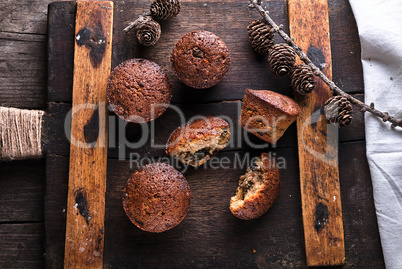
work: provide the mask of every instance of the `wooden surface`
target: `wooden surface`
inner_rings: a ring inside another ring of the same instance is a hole
[[[75,22],[75,40],[73,82],[71,132],[68,193],[64,264],[65,268],[103,268],[104,229],[106,180],[108,137],[108,123],[106,89],[111,66],[112,31],[113,27],[113,2],[103,1],[96,2],[84,1],[78,1]]]
[[[334,265],[344,265],[345,257],[344,234],[342,216],[341,195],[340,190],[338,157],[338,128],[328,123],[323,112],[325,103],[332,95],[330,88],[321,80],[317,78],[316,89],[310,94],[303,96],[299,95],[295,96],[302,110],[297,119],[298,154],[299,159],[301,198],[306,258],[307,266]],[[288,0],[289,27],[290,35],[295,41],[328,78],[332,80],[332,64],[328,10],[328,4],[326,0]],[[301,63],[300,58],[297,64]]]
[[[71,107],[71,99],[60,90],[46,98],[46,1],[9,0],[1,9],[0,46],[6,52],[0,61],[0,80],[6,84],[0,84],[0,104],[19,107],[44,108],[48,100],[48,112],[45,126],[57,126],[48,129],[45,146],[50,149],[47,160],[0,163],[0,267],[41,268],[45,259],[48,267],[59,268],[63,258],[69,146],[63,130],[64,117]],[[220,196],[210,198],[202,195],[202,188],[213,189],[195,176],[198,171],[189,171],[186,175],[195,194],[197,210],[192,208],[185,221],[176,228],[187,227],[191,224],[192,229],[180,234],[163,234],[153,237],[136,230],[124,215],[124,211],[119,207],[123,184],[130,173],[127,161],[118,161],[114,156],[119,153],[117,146],[109,151],[108,173],[111,179],[107,185],[106,222],[105,247],[106,267],[151,266],[156,264],[174,266],[173,254],[181,251],[187,255],[193,254],[191,261],[183,256],[179,260],[180,264],[195,267],[216,267],[224,262],[228,267],[247,268],[260,266],[267,268],[303,268],[305,264],[300,197],[297,166],[296,129],[294,124],[282,139],[287,139],[276,151],[294,164],[284,171],[282,188],[274,206],[261,220],[248,224],[237,220],[233,224],[225,199],[233,194],[231,190],[237,185],[237,177],[245,171],[232,171],[233,178],[228,175],[221,175],[211,169],[207,170],[206,183],[220,183],[227,188]],[[257,59],[248,43],[245,28],[250,20],[260,17],[253,11],[249,11],[244,3],[233,2],[215,5],[209,1],[202,2],[182,1],[182,11],[177,18],[163,24],[162,42],[151,50],[129,46],[118,31],[138,14],[145,10],[146,3],[137,0],[132,3],[115,1],[115,7],[113,67],[121,60],[143,53],[149,58],[159,55],[167,57],[162,48],[175,35],[184,34],[185,30],[175,33],[180,26],[186,27],[186,17],[190,16],[194,21],[187,27],[195,29],[207,28],[219,34],[234,53],[237,69],[241,71],[249,69],[262,77],[259,82],[242,75],[237,79],[241,82],[228,85],[219,85],[229,89],[223,99],[235,100],[242,97],[243,86],[272,89],[282,88],[281,92],[291,96],[289,81],[274,77],[264,62]],[[339,160],[345,239],[346,263],[344,268],[384,268],[372,195],[372,187],[365,154],[364,127],[362,114],[356,114],[352,125],[340,131]],[[358,35],[352,12],[347,0],[329,1],[329,8],[334,81],[347,91],[363,100],[363,85]],[[62,42],[62,36],[56,41],[53,27],[53,45],[65,53],[57,54],[60,64],[55,72],[65,72],[55,77],[68,83],[57,85],[69,88],[73,84],[71,79],[73,42]],[[68,2],[61,6],[49,6],[58,11],[59,27],[65,34],[74,36],[74,5]],[[196,92],[191,92],[182,97],[206,104],[211,114],[219,115],[231,102],[214,102],[207,105],[214,95],[223,94],[218,90],[192,97]],[[286,7],[282,1],[273,2],[266,5],[274,5],[273,17],[287,28]],[[227,33],[221,28],[228,24],[221,21],[211,22],[217,12],[222,12],[224,20],[235,21],[238,28]],[[136,141],[136,126],[127,125],[127,140]],[[218,231],[225,231],[224,236],[232,241],[233,246],[217,240]],[[46,199],[46,253],[42,247],[45,241],[43,199]],[[202,110],[182,103],[189,115]],[[251,233],[253,228],[268,233],[264,238]],[[176,81],[171,82],[180,88],[176,94],[176,105],[180,100],[181,85]],[[204,212],[212,214],[201,222],[195,220]],[[174,127],[172,122],[162,133],[160,139]],[[228,149],[219,156],[229,156],[237,150]],[[196,242],[189,247],[183,243],[192,237]],[[45,164],[47,177],[52,179],[52,184],[45,185]],[[163,243],[157,248],[151,247],[156,240]],[[127,245],[135,245],[133,252],[126,250]],[[223,225],[220,229],[217,221],[223,216]],[[255,240],[255,244],[247,239],[250,233]],[[231,69],[228,74],[233,77],[238,74]],[[24,78],[16,78],[19,73],[27,74]],[[174,112],[165,115],[175,119]],[[213,226],[216,232],[207,233]],[[114,233],[109,227],[118,227]],[[169,64],[164,69],[170,72]]]

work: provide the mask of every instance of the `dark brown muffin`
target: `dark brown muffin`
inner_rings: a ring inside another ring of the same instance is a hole
[[[110,106],[117,115],[124,120],[139,123],[147,122],[158,118],[166,110],[170,102],[172,95],[172,89],[167,76],[161,67],[157,64],[151,61],[143,59],[130,59],[120,64],[112,71],[107,84],[107,96]]]
[[[125,211],[130,220],[139,228],[145,231],[152,232],[162,232],[171,229],[180,223],[189,211],[191,200],[190,188],[188,182],[182,174],[171,166],[163,163],[154,163],[142,167],[133,174],[128,181],[124,190],[123,205]]]
[[[256,90],[246,89],[243,101],[241,112],[240,123],[243,128],[260,138],[270,143],[275,144],[279,138],[283,135],[286,130],[296,119],[301,110],[298,104],[293,99],[275,92],[264,90]]]
[[[202,89],[209,88],[219,83],[228,71],[230,64],[230,57],[229,52],[224,42],[217,36],[210,32],[201,30],[191,32],[185,35],[176,43],[171,56],[172,68],[179,79],[185,84],[193,88]]]
[[[240,177],[239,186],[236,191],[236,195],[230,198],[230,209],[233,215],[241,219],[248,220],[258,218],[268,211],[268,210],[273,204],[278,194],[280,185],[280,176],[278,168],[274,158],[272,158],[270,154],[262,153],[260,157],[255,159],[251,165],[247,170],[246,174]]]
[[[199,166],[205,163],[214,154],[224,148],[227,144],[230,138],[229,124],[223,119],[215,117],[208,117],[204,118],[198,119],[184,127],[179,127],[173,131],[168,140],[166,148],[166,152],[167,154],[176,158],[183,163],[192,165],[193,166]]]

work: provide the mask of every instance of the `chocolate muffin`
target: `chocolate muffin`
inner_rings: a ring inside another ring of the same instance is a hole
[[[280,176],[278,168],[274,158],[272,158],[270,154],[262,153],[260,157],[255,159],[254,161],[247,170],[245,175],[241,176],[235,196],[231,197],[230,204],[230,209],[233,215],[241,219],[248,220],[258,218],[268,211],[268,210],[273,204],[278,194],[280,185]]]
[[[293,99],[275,92],[264,90],[256,90],[246,89],[241,110],[240,123],[243,128],[267,142],[275,144],[279,138],[283,135],[286,130],[296,119],[301,110],[298,104]]]
[[[230,64],[230,57],[228,49],[222,39],[210,32],[201,30],[191,32],[185,35],[176,43],[171,56],[171,61],[173,70],[177,76],[184,84],[197,89],[203,89],[212,87],[220,82],[228,71]]]
[[[161,67],[157,64],[151,61],[143,59],[131,59],[119,64],[111,73],[107,85],[107,98],[112,109],[122,120],[138,123],[144,123],[158,118],[167,108],[170,102],[172,95],[172,89],[167,76]]]
[[[166,151],[167,154],[176,158],[183,163],[191,165],[195,167],[203,164],[210,159],[212,155],[225,148],[230,138],[229,124],[225,120],[215,117],[208,117],[204,118],[198,119],[183,127],[179,127],[172,132],[167,142]]]
[[[190,188],[188,183],[184,176],[170,165],[162,163],[154,163],[142,167],[131,175],[124,190],[123,205],[125,211],[130,220],[139,228],[145,231],[152,232],[162,232],[170,229],[178,225],[184,218],[189,211],[191,200]]]

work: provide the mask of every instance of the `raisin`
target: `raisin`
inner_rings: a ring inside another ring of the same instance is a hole
[[[204,148],[202,149],[201,149],[195,152],[193,157],[195,158],[193,159],[200,160],[204,158],[209,154],[210,148]]]

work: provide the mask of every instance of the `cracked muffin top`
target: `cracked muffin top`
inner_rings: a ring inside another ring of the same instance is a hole
[[[210,32],[201,30],[191,32],[185,35],[176,43],[171,56],[171,60],[173,71],[182,82],[188,86],[198,89],[204,89],[212,87],[220,82],[228,71],[230,64],[230,58],[229,51],[222,39]]]
[[[176,226],[182,221],[189,211],[191,200],[191,196],[189,184],[183,175],[170,165],[163,163],[153,163],[142,167],[132,174],[127,182],[124,190],[123,203],[124,210],[131,221],[139,228],[145,231],[152,232],[162,232],[170,229]]]
[[[167,76],[161,67],[157,64],[151,61],[144,59],[130,59],[117,66],[110,74],[107,86],[107,97],[112,110],[121,118],[126,121],[138,123],[148,122],[157,118],[162,115],[169,105],[172,95],[172,89]]]

